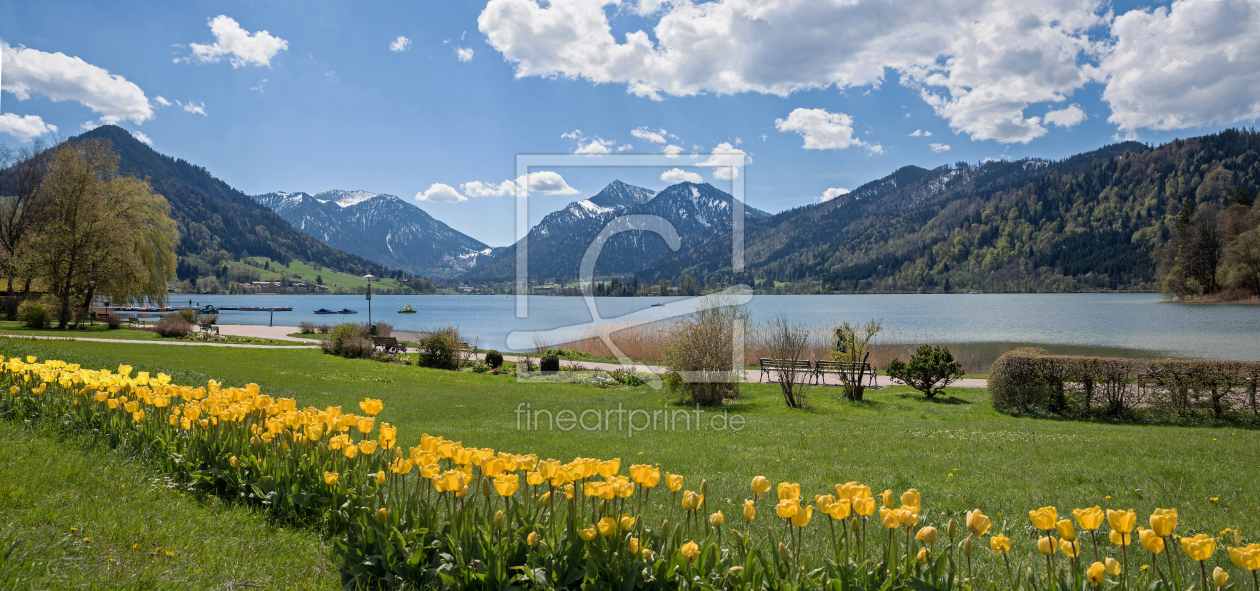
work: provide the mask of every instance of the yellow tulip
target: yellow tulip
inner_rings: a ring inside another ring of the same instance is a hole
[[[1100,507],[1096,506],[1092,508],[1078,509],[1073,509],[1073,515],[1079,525],[1083,530],[1090,531],[1094,531],[1100,527],[1104,518],[1104,513]]]
[[[751,521],[755,519],[756,513],[755,502],[751,499],[746,499],[744,505],[743,515],[747,521]]]
[[[792,525],[799,528],[804,527],[809,523],[812,517],[813,506],[806,506],[796,512],[791,518]]]
[[[1150,526],[1157,536],[1164,538],[1170,536],[1178,524],[1178,514],[1176,509],[1161,509],[1157,508],[1149,519]]]
[[[624,531],[630,531],[634,526],[636,519],[632,516],[628,514],[622,514],[619,520],[619,524],[620,528]]]
[[[616,533],[618,529],[618,521],[610,517],[605,517],[598,522],[597,527],[599,534],[605,537],[610,537]]]
[[[1131,534],[1125,534],[1113,529],[1109,532],[1108,536],[1112,543],[1118,546],[1128,546],[1131,542]]]
[[[987,531],[991,524],[990,518],[984,515],[979,509],[975,509],[966,513],[966,525],[968,530],[975,536],[983,536]]]
[[[1089,566],[1086,572],[1086,576],[1088,581],[1093,584],[1101,583],[1105,578],[1105,567],[1103,563],[1099,562],[1095,562]]]
[[[510,497],[520,488],[519,475],[512,473],[509,474],[500,474],[494,478],[493,485],[497,493],[502,497]]]
[[[374,416],[383,410],[383,401],[376,399],[365,398],[365,400],[359,403],[359,406],[364,413],[370,416]]]
[[[682,498],[682,508],[687,511],[694,511],[698,509],[701,503],[702,499],[698,494],[692,491],[685,491]]]
[[[853,511],[860,516],[869,516],[873,514],[875,510],[876,504],[873,498],[869,497],[857,498],[853,499]]]
[[[1078,558],[1080,553],[1080,546],[1074,542],[1076,541],[1070,541],[1066,539],[1060,539],[1060,551],[1066,556],[1073,559]]]
[[[1227,550],[1231,560],[1235,565],[1241,568],[1252,571],[1260,569],[1260,544],[1251,544],[1244,547],[1229,547]]]
[[[594,525],[590,525],[583,529],[578,532],[581,539],[587,542],[591,541],[595,538],[598,533],[597,529]]]
[[[886,528],[891,529],[899,528],[902,524],[901,516],[898,511],[895,511],[886,507],[880,507],[879,513],[881,522]]]
[[[1109,509],[1106,513],[1108,523],[1113,530],[1117,530],[1126,534],[1131,533],[1136,524],[1136,514],[1133,510],[1119,511]]]
[[[1030,519],[1035,527],[1040,530],[1047,531],[1055,528],[1057,521],[1057,510],[1053,507],[1043,507],[1029,513]]]
[[[548,492],[543,494],[539,499],[539,506],[546,507],[550,507],[552,502],[552,492]]]
[[[724,523],[724,517],[723,513],[719,510],[709,516],[709,522],[711,526],[717,527],[721,527]]]
[[[1113,558],[1109,557],[1105,559],[1105,569],[1107,574],[1114,576],[1120,575],[1122,571],[1121,563]]]
[[[1205,534],[1199,534],[1192,537],[1185,537],[1181,538],[1181,543],[1183,550],[1192,560],[1201,561],[1205,560],[1213,554],[1215,549],[1215,541],[1212,536]]]
[[[1053,540],[1050,536],[1046,536],[1038,539],[1038,549],[1040,553],[1047,556],[1052,555],[1055,551]]]
[[[801,489],[798,483],[781,482],[777,488],[777,494],[780,501],[791,499],[795,500],[801,498]]]
[[[918,513],[921,508],[921,494],[915,489],[911,488],[901,495],[901,505],[909,507],[913,507],[915,513]]]
[[[796,515],[800,510],[799,502],[795,499],[787,499],[779,502],[776,506],[776,512],[779,517],[789,519]]]
[[[758,499],[771,489],[771,483],[763,476],[757,476],[752,479],[751,488],[755,499]]]
[[[990,544],[991,548],[995,553],[1002,554],[1010,551],[1012,544],[1011,540],[1003,534],[999,533],[990,538]]]
[[[378,485],[384,485],[386,478],[385,471],[378,471],[375,475],[375,479]]]
[[[1075,530],[1071,521],[1066,519],[1061,519],[1055,524],[1060,538],[1067,541],[1075,541],[1077,536],[1076,535]]]
[[[374,419],[370,417],[359,418],[355,425],[361,434],[366,434],[372,431],[374,427]],[[462,464],[467,462],[458,462]]]
[[[894,508],[894,496],[891,490],[887,489],[882,493],[881,498],[884,507],[891,509]]]
[[[674,475],[667,472],[665,474],[666,485],[671,492],[678,492],[681,488],[683,484],[683,475]]]
[[[1219,589],[1224,587],[1227,582],[1229,577],[1228,573],[1218,566],[1212,571],[1212,581]]]
[[[815,498],[815,504],[820,512],[824,513],[828,513],[831,505],[835,503],[836,501],[835,497],[831,495],[817,495]]]
[[[366,455],[370,455],[374,453],[377,449],[377,445],[376,441],[370,440],[364,440],[359,443],[358,447],[360,452]]]
[[[916,564],[926,564],[928,559],[928,548],[924,547],[917,552],[916,558]]]
[[[236,468],[238,465],[238,461],[237,457],[233,455],[229,459],[229,464],[232,468]]]
[[[342,450],[343,455],[348,459],[352,459],[358,454],[359,450],[356,445],[346,445]]]
[[[1157,531],[1152,529],[1139,529],[1138,532],[1140,542],[1145,549],[1154,554],[1160,554],[1165,548],[1165,542],[1163,538],[1159,536]]]
[[[694,542],[688,542],[681,547],[680,552],[688,563],[694,562],[699,554],[699,546]]]
[[[631,555],[636,555],[640,553],[640,542],[638,538],[630,538],[627,549]]]
[[[850,499],[841,499],[830,505],[827,512],[831,518],[839,520],[849,517],[852,507]]]
[[[382,507],[376,512],[375,519],[378,524],[384,524],[388,517],[388,513],[386,508]]]
[[[532,547],[537,546],[539,539],[539,535],[536,531],[532,531],[527,537],[527,546]]]
[[[932,544],[937,540],[938,532],[936,528],[931,526],[927,526],[920,529],[916,535],[915,539],[928,544]]]
[[[334,485],[338,482],[339,478],[339,473],[335,472],[324,472],[324,480],[327,485]]]

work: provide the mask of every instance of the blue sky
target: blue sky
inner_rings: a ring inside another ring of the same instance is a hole
[[[457,229],[496,247],[513,241],[513,201],[507,195],[517,153],[571,153],[580,149],[621,153],[744,151],[750,162],[744,173],[749,204],[773,212],[818,201],[911,164],[927,167],[990,158],[1061,158],[1125,138],[1154,143],[1252,123],[1260,112],[1260,8],[1255,0],[1147,4],[1062,0],[1029,7],[1013,0],[982,0],[942,3],[859,2],[840,11],[832,2],[625,0],[378,2],[114,2],[110,4],[51,0],[0,5],[5,70],[0,71],[0,142],[16,147],[54,126],[62,138],[107,121],[142,134],[157,151],[198,164],[248,194],[354,188],[425,200],[418,205]],[[593,194],[614,178],[660,190],[669,184],[660,170],[595,169],[560,169],[557,190],[532,196],[531,219]],[[690,167],[667,179],[699,176],[723,189],[730,186],[707,169]]]

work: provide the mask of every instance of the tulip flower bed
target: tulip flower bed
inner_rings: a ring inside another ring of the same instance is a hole
[[[854,481],[811,492],[796,482],[752,478],[739,516],[711,510],[709,484],[704,478],[674,474],[648,463],[623,467],[620,459],[577,458],[567,461],[469,446],[437,436],[420,435],[416,446],[403,449],[396,426],[375,420],[385,407],[379,399],[363,399],[356,415],[337,407],[299,408],[296,399],[266,395],[255,383],[232,388],[211,380],[204,386],[175,385],[169,375],[138,372],[127,366],[102,371],[30,356],[0,363],[0,402],[7,417],[48,421],[73,431],[93,432],[110,444],[143,451],[168,472],[210,494],[241,498],[262,506],[280,521],[320,524],[336,538],[347,584],[432,584],[453,589],[527,587],[718,588],[992,589],[1170,589],[1231,589],[1230,575],[1259,584],[1260,544],[1245,545],[1237,533],[1222,542],[1210,534],[1183,531],[1176,509],[1156,509],[1141,528],[1134,510],[1079,508],[1062,520],[1054,506],[1035,509],[1018,529],[1033,531],[1031,546],[1044,557],[1044,568],[1012,568],[1008,555],[1027,542],[993,531],[991,518],[977,508],[956,519],[931,520],[935,512],[916,489],[875,495],[871,487]],[[668,497],[669,514],[649,519],[644,504]],[[976,563],[999,564],[998,568],[975,569]],[[803,546],[822,540],[821,549]]]

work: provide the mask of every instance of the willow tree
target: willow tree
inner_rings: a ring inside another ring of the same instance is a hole
[[[42,186],[47,209],[30,245],[31,268],[44,282],[50,295],[55,298],[60,328],[86,314],[94,293],[104,293],[121,302],[147,299],[164,304],[168,279],[175,275],[178,234],[176,223],[170,218],[170,206],[162,195],[154,193],[147,181],[117,174],[118,156],[107,141],[95,139],[64,144],[53,157]]]

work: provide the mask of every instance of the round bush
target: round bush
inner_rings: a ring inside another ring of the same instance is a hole
[[[419,364],[423,366],[440,369],[455,370],[459,368],[460,360],[454,342],[446,332],[434,332],[423,338],[419,344],[420,346]]]
[[[498,350],[491,350],[485,354],[485,362],[490,368],[495,369],[499,368],[503,363],[503,356]]]
[[[540,358],[539,367],[542,372],[558,372],[560,369],[560,363],[559,356],[554,353],[549,351]]]
[[[51,317],[47,308],[39,302],[31,301],[25,301],[18,308],[17,315],[17,319],[30,328],[40,329],[44,328],[49,324]]]

